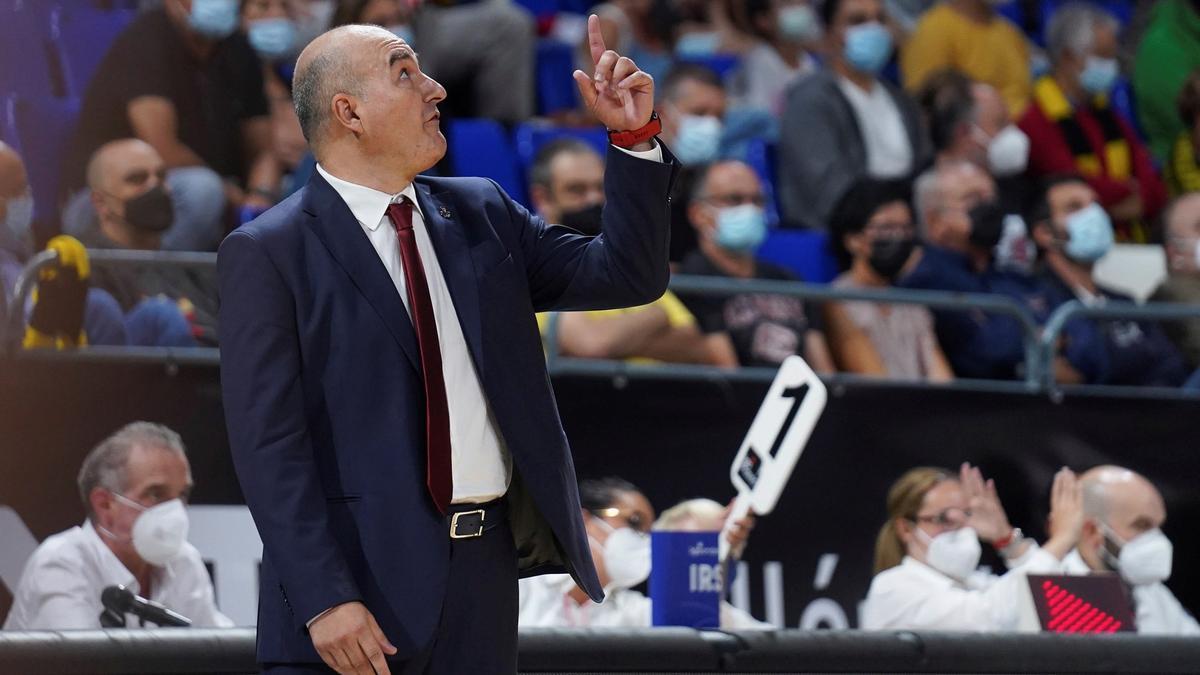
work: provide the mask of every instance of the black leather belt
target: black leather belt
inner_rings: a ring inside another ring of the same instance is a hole
[[[481,537],[486,532],[503,523],[507,516],[507,507],[506,500],[502,497],[495,500],[480,504],[451,504],[446,515],[450,539],[465,539]]]

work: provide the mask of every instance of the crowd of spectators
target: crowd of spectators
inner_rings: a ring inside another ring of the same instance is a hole
[[[608,43],[656,77],[663,140],[683,166],[672,196],[671,261],[676,274],[814,282],[772,256],[770,234],[800,229],[821,233],[841,271],[832,286],[851,289],[907,288],[1004,295],[1044,324],[1056,308],[1074,299],[1091,306],[1132,297],[1096,278],[1095,268],[1119,243],[1162,247],[1166,264],[1152,299],[1190,302],[1200,297],[1200,69],[1200,4],[1183,0],[1128,4],[1120,19],[1094,2],[1042,3],[1054,11],[1038,13],[1026,2],[837,0],[562,0],[557,11],[517,0],[94,0],[98,7],[139,5],[139,11],[105,50],[79,103],[80,114],[62,157],[24,157],[25,162],[62,163],[57,214],[38,206],[38,240],[63,231],[93,249],[212,251],[225,234],[306,184],[316,167],[300,130],[289,84],[297,52],[332,25],[379,23],[416,46],[424,69],[448,89],[441,109],[447,135],[461,119],[492,119],[510,130],[542,115],[567,136],[587,137],[588,110],[539,110],[542,47],[553,43],[571,49],[573,65],[586,64],[581,12],[595,12]],[[753,293],[722,297],[670,293],[646,308],[542,318],[564,356],[737,366],[770,366],[799,353],[817,370],[936,382],[962,378],[1019,378],[1027,370],[1024,327],[1012,316],[898,304],[808,301]],[[199,273],[114,273],[92,270],[83,331],[91,344],[212,345],[215,300],[211,279]],[[1079,319],[1067,323],[1054,366],[1057,380],[1072,383],[1181,386],[1200,365],[1197,323]],[[604,159],[584,141],[558,140],[543,146],[526,169],[528,194],[513,195],[550,222],[599,235]],[[7,290],[34,249],[32,193],[13,138],[0,152],[0,265]],[[457,162],[453,156],[435,170],[448,173]]]

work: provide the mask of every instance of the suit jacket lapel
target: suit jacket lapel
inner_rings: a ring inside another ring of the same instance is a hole
[[[420,373],[419,353],[411,320],[391,278],[370,241],[345,203],[333,188],[314,170],[306,191],[304,209],[311,217],[308,223],[361,293],[373,307],[406,355],[411,365]]]
[[[456,220],[451,196],[444,192],[434,192],[428,185],[416,181],[415,190],[419,206],[428,232],[436,250],[439,263],[453,300],[457,316],[480,378],[484,371],[479,298],[476,273],[472,262],[471,251],[463,230],[464,224]]]

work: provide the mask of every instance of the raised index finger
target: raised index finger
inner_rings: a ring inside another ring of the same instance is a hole
[[[598,63],[601,57],[607,49],[601,30],[599,17],[593,13],[588,19],[588,40],[590,52],[594,65]]]

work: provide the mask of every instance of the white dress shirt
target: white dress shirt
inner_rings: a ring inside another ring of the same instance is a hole
[[[396,231],[387,214],[387,207],[406,196],[413,204],[412,223],[418,250],[427,281],[437,328],[450,423],[451,462],[453,488],[452,503],[483,503],[505,495],[511,479],[511,458],[496,425],[469,351],[441,265],[425,224],[416,196],[415,188],[411,183],[399,193],[392,195],[346,181],[330,174],[319,163],[316,170],[337,192],[359,223],[378,255],[412,318]],[[636,152],[619,149],[641,159],[662,161],[662,149],[656,143],[653,149]]]
[[[97,629],[102,627],[99,618],[104,609],[100,599],[103,589],[112,585],[123,585],[136,594],[143,595],[135,577],[120,561],[88,522],[52,536],[42,543],[27,562],[15,593],[12,608],[3,626],[3,630],[42,630]],[[197,627],[230,627],[234,623],[216,609],[211,580],[199,553],[191,544],[185,542],[179,554],[164,566],[153,568],[153,581],[149,598],[190,619]],[[132,615],[126,615],[127,627],[139,627],[140,621]]]
[[[1026,574],[1051,574],[1060,572],[1061,564],[1054,556],[1031,544],[1031,550],[1014,563],[1006,574],[999,576],[978,571],[964,582],[960,582],[908,556],[897,566],[877,574],[873,580],[861,611],[861,629],[868,630],[1012,631],[1018,628]]]
[[[316,170],[326,179],[347,205],[373,246],[411,316],[396,230],[386,212],[389,205],[406,196],[414,204],[412,222],[417,247],[425,273],[436,323],[449,415],[453,490],[452,503],[482,503],[505,495],[511,478],[511,459],[495,424],[467,345],[444,274],[423,218],[412,183],[400,193],[392,195],[339,179],[318,165]]]
[[[1132,587],[1137,633],[1147,635],[1160,635],[1193,636],[1200,635],[1200,625],[1162,582]],[[1076,549],[1063,560],[1063,570],[1065,574],[1086,575],[1093,573]]]
[[[906,176],[912,169],[914,151],[898,107],[886,88],[877,80],[873,81],[873,85],[869,93],[847,79],[838,77],[838,85],[853,109],[866,152],[868,174],[873,178],[888,179]]]
[[[587,628],[620,627],[639,628],[652,627],[652,600],[638,591],[623,589],[608,591],[603,602],[595,603],[587,599],[581,604],[567,594],[576,584],[569,575],[557,574],[520,579],[519,587],[518,625],[522,627]],[[720,628],[730,630],[773,629],[770,624],[758,621],[749,614],[722,600],[719,610]]]

